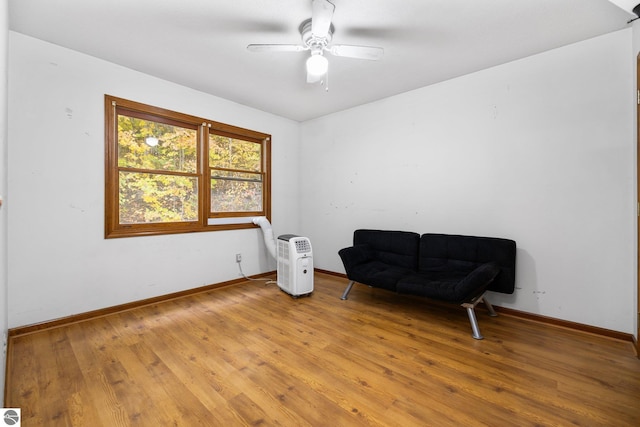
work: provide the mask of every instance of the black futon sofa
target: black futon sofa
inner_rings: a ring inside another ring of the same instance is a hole
[[[440,234],[423,234],[401,231],[359,229],[354,232],[353,246],[338,251],[350,281],[341,299],[346,300],[355,282],[404,294],[416,295],[453,303],[461,304],[467,311],[471,325],[473,338],[482,340],[474,310],[477,303],[484,302],[491,316],[497,315],[485,295],[486,290],[509,294],[514,293],[516,245],[513,240],[498,238]]]

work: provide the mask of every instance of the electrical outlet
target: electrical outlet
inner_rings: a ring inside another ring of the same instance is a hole
[[[237,253],[236,256],[236,262],[239,263],[242,261],[242,255],[239,253]]]

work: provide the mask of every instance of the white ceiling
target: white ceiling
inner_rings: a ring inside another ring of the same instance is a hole
[[[303,121],[504,63],[627,27],[627,21],[636,16],[611,3],[623,0],[331,0],[335,5],[333,43],[384,47],[384,58],[378,62],[330,57],[329,92],[318,84],[306,84],[304,62],[309,52],[283,53],[250,53],[245,49],[249,43],[300,43],[299,24],[311,16],[311,0],[9,0],[9,29],[239,103],[299,121]]]

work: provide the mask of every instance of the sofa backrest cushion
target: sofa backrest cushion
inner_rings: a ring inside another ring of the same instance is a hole
[[[396,266],[417,270],[418,262],[418,253],[420,238],[419,234],[412,232],[399,231],[379,230],[359,229],[354,232],[354,245],[368,245],[372,251],[376,260]]]
[[[493,282],[489,285],[488,290],[509,294],[514,292],[515,284],[515,269],[516,247],[515,241],[507,239],[497,238],[439,234],[428,233],[421,236],[420,241],[419,270],[432,272],[437,271],[471,271],[480,265],[490,262],[496,263],[501,271]]]

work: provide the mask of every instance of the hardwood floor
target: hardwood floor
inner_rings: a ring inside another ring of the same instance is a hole
[[[640,361],[636,358],[632,343],[556,327],[504,315],[492,319],[480,310],[478,318],[484,341],[472,340],[468,319],[463,308],[433,304],[421,299],[397,295],[356,284],[347,302],[339,299],[347,281],[330,275],[316,274],[314,295],[294,300],[271,283],[247,282],[74,324],[10,338],[5,407],[21,407],[23,426],[273,426],[478,426],[640,426]]]

